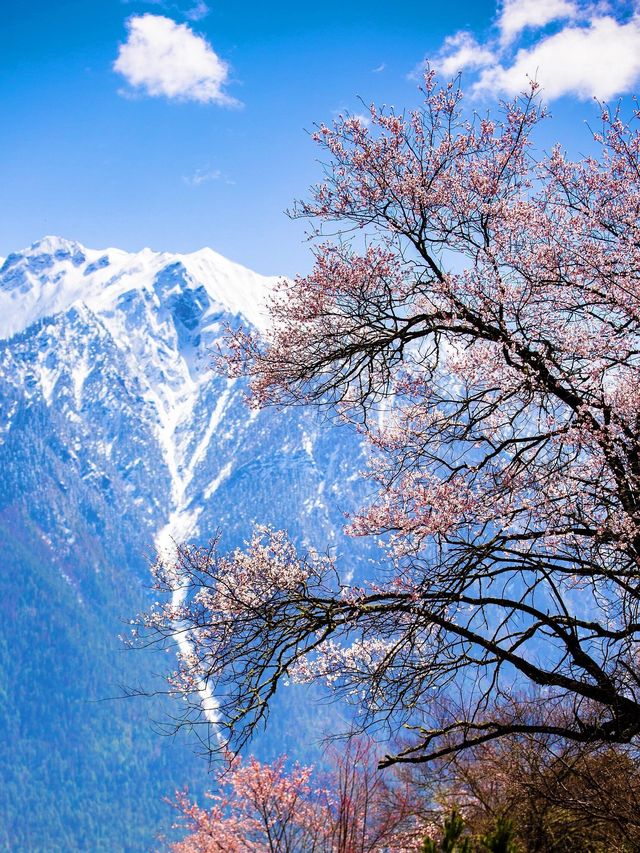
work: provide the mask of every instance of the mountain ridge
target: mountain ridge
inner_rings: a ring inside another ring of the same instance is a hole
[[[6,259],[0,270],[0,412],[0,547],[8,560],[0,580],[0,673],[0,722],[9,734],[0,750],[0,850],[137,852],[150,849],[156,832],[172,821],[162,799],[186,783],[201,787],[205,769],[193,765],[184,750],[157,737],[145,719],[176,716],[170,699],[149,700],[151,705],[97,702],[118,694],[121,687],[151,680],[150,691],[166,689],[152,674],[172,668],[168,656],[124,655],[117,639],[125,624],[151,601],[149,559],[184,539],[202,543],[221,530],[223,550],[241,546],[257,522],[289,530],[295,541],[343,555],[346,573],[354,573],[370,558],[366,546],[343,535],[344,512],[360,504],[366,487],[355,473],[365,465],[360,439],[344,426],[331,425],[306,409],[246,411],[244,385],[211,372],[208,361],[226,326],[261,318],[259,306],[278,278],[260,276],[205,253],[185,262],[172,253],[125,253],[87,249],[72,241],[50,238]],[[318,713],[301,687],[284,690],[269,728],[253,747],[263,759],[285,752],[310,761],[322,754],[313,741],[323,735]]]
[[[260,275],[237,263],[228,260],[212,249],[206,248],[190,253],[157,252],[147,248],[137,252],[126,252],[117,248],[89,249],[77,242],[65,238],[48,236],[37,241],[28,248],[8,255],[0,267],[0,338],[7,338],[39,319],[67,310],[81,300],[99,312],[108,310],[138,279],[147,280],[172,267],[176,274],[183,271],[186,281],[203,283],[212,304],[232,314],[240,314],[251,324],[260,327],[264,326],[264,302],[279,277]]]

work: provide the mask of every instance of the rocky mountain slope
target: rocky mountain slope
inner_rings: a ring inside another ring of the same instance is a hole
[[[245,539],[254,520],[288,528],[299,539],[346,553],[349,571],[368,556],[340,534],[344,511],[354,506],[364,487],[356,474],[362,466],[361,449],[354,435],[303,410],[250,412],[244,407],[242,386],[210,372],[210,355],[225,323],[263,323],[261,306],[274,280],[257,275],[207,249],[190,255],[92,250],[59,238],[48,238],[8,257],[0,270],[0,544],[5,560],[0,576],[0,729],[8,734],[0,740],[0,849],[25,851],[144,850],[152,848],[155,831],[172,820],[161,798],[185,783],[203,784],[206,767],[192,757],[187,743],[160,738],[148,720],[167,718],[166,701],[110,699],[167,669],[166,660],[124,650],[116,637],[148,599],[148,563],[157,548],[170,547],[173,540],[205,540],[219,529],[228,548]],[[294,690],[258,747],[266,755],[284,750],[308,756],[305,716],[312,730],[310,706]]]

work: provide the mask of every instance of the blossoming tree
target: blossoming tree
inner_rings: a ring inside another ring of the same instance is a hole
[[[572,162],[559,148],[536,158],[530,136],[542,117],[534,90],[501,108],[500,117],[465,120],[457,83],[440,88],[431,72],[426,74],[423,107],[405,115],[371,107],[369,121],[347,116],[313,134],[327,158],[324,180],[295,212],[316,222],[316,260],[311,274],[283,283],[271,302],[271,331],[265,339],[247,331],[230,334],[228,363],[234,376],[249,376],[256,404],[333,404],[343,417],[356,423],[371,446],[376,497],[350,521],[353,535],[382,537],[388,556],[375,577],[356,586],[342,583],[342,566],[316,553],[298,553],[284,533],[259,529],[246,549],[223,557],[211,549],[182,548],[177,566],[157,566],[160,587],[183,584],[191,590],[180,607],[161,607],[148,617],[148,627],[166,637],[185,630],[192,641],[192,654],[183,656],[174,689],[195,695],[207,684],[219,698],[219,729],[232,744],[242,744],[268,712],[270,699],[284,679],[321,680],[354,702],[359,725],[407,726],[406,742],[381,762],[422,762],[506,736],[541,733],[577,742],[628,742],[640,733],[640,138],[637,111],[628,125],[603,108],[601,132],[594,134],[593,155]]]
[[[173,853],[283,853],[370,853],[391,850],[400,853],[417,850],[428,824],[421,816],[422,805],[417,789],[397,778],[392,779],[376,770],[371,744],[361,739],[353,741],[332,757],[331,770],[323,776],[308,767],[295,766],[288,771],[282,758],[266,765],[252,758],[244,762],[237,756],[232,758],[228,769],[218,775],[219,793],[210,795],[211,805],[205,808],[190,800],[186,793],[179,795],[176,803],[181,819],[179,825],[189,830],[186,838],[170,847]]]

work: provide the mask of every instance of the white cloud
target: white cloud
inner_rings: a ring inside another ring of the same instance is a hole
[[[523,90],[527,83],[527,76],[535,78],[541,85],[544,97],[551,99],[570,94],[583,98],[597,97],[604,100],[631,90],[640,80],[640,18],[635,17],[626,23],[620,23],[609,15],[591,20],[588,26],[569,26],[537,43],[532,48],[519,50],[512,64],[485,69],[473,88],[475,92],[502,92],[513,95]]]
[[[217,169],[212,169],[207,168],[203,169],[197,169],[193,175],[183,177],[184,183],[192,187],[197,187],[204,183],[212,181],[216,181],[222,178],[222,172]]]
[[[541,28],[554,21],[575,18],[578,13],[575,3],[570,0],[504,0],[498,20],[498,26],[502,43],[509,44],[527,28]]]
[[[496,58],[491,49],[478,43],[474,36],[469,32],[462,31],[446,38],[441,50],[434,60],[433,64],[436,69],[446,77],[452,77],[466,68],[475,69],[484,67],[495,62]]]
[[[210,12],[209,6],[202,0],[200,0],[191,7],[185,10],[184,14],[186,18],[192,21],[198,21],[208,16]]]
[[[211,102],[229,106],[238,105],[237,101],[226,94],[223,89],[228,77],[228,65],[221,60],[207,41],[193,32],[187,24],[180,24],[164,16],[146,14],[132,17],[127,22],[128,40],[120,46],[118,56],[113,66],[114,70],[120,73],[135,90],[148,95],[186,101]]]
[[[481,41],[472,32],[460,31],[446,38],[430,64],[445,77],[450,78],[465,69],[475,81],[469,88],[474,95],[515,95],[527,88],[529,79],[537,79],[547,100],[569,95],[585,98],[595,97],[604,100],[630,92],[640,85],[640,0],[511,0],[498,0],[497,16],[487,38]]]

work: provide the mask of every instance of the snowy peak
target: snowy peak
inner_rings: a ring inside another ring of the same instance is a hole
[[[259,327],[264,325],[264,304],[277,279],[260,275],[224,258],[209,248],[190,254],[157,253],[147,248],[137,253],[128,253],[118,249],[92,250],[60,237],[45,237],[27,249],[8,256],[0,269],[0,338],[7,338],[26,329],[36,321],[63,313],[83,303],[99,317],[112,316],[127,295],[136,293],[155,300],[158,309],[175,310],[182,323],[188,327],[198,314],[199,322],[209,314],[227,313],[242,316],[248,322]]]
[[[78,242],[61,237],[52,235],[48,235],[32,244],[29,251],[39,255],[47,254],[55,256],[59,258],[65,258],[84,252],[83,248]]]
[[[209,476],[200,491],[221,476],[223,461],[208,458],[222,439],[214,436],[220,419],[230,402],[245,421],[241,389],[210,372],[210,354],[226,323],[237,323],[239,318],[256,326],[261,326],[264,301],[277,279],[261,276],[206,249],[190,254],[159,253],[146,249],[134,254],[115,249],[93,250],[62,238],[46,237],[26,250],[10,255],[0,269],[0,343],[0,377],[6,376],[13,391],[7,396],[23,398],[28,407],[42,405],[53,413],[62,412],[67,422],[84,425],[90,434],[93,417],[99,420],[106,410],[116,413],[139,411],[142,432],[170,483],[165,497],[171,518],[163,537],[190,534],[203,507],[191,511],[192,485],[196,469],[209,465]],[[94,455],[107,468],[110,463],[106,448],[115,446],[110,425]],[[127,476],[140,465],[143,454],[130,460]],[[104,360],[100,376],[94,376],[95,361]],[[12,420],[5,432],[0,432],[0,444],[7,440]],[[118,446],[129,442],[118,430]],[[0,421],[3,414],[0,394]]]

